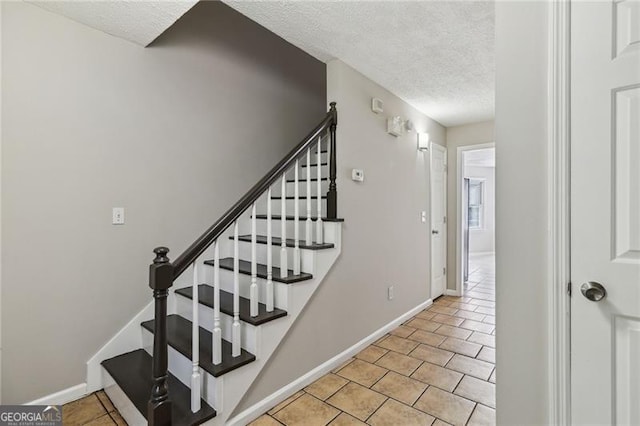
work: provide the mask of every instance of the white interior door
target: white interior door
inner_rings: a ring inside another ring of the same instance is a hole
[[[571,9],[571,223],[571,270],[573,294],[571,300],[571,363],[572,423],[578,425],[640,425],[640,1],[616,1],[572,2]],[[600,296],[597,288],[584,295],[580,288],[587,282],[599,282],[606,290],[606,297],[599,301],[591,301],[586,296]]]
[[[431,163],[430,167],[431,173],[431,261],[431,298],[433,299],[444,294],[446,287],[446,186],[446,149],[440,145],[432,144],[431,149]]]

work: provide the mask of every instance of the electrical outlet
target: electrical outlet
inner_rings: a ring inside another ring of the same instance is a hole
[[[115,225],[121,225],[125,223],[124,211],[124,207],[114,207],[112,210],[112,224]]]
[[[390,301],[394,299],[394,286],[389,286],[388,289],[388,300],[390,300]]]

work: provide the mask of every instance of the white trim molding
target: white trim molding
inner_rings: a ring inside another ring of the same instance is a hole
[[[456,264],[455,277],[455,285],[452,296],[462,296],[463,287],[462,254],[464,245],[462,229],[462,209],[463,204],[462,200],[463,192],[462,188],[464,179],[463,152],[492,148],[496,146],[495,142],[486,142],[486,143],[466,145],[457,147],[456,156],[456,217],[455,260]]]
[[[25,405],[62,405],[81,398],[88,394],[86,383],[82,383],[77,385],[76,385],[60,391],[26,403]]]
[[[549,425],[570,425],[570,377],[570,296],[568,290],[570,283],[570,91],[570,0],[553,0],[550,6],[549,68],[548,167],[548,217],[550,233],[548,252],[549,269],[548,286],[549,328],[548,332],[549,344],[548,360],[549,406]]]
[[[352,346],[295,380],[248,408],[227,421],[225,425],[237,426],[246,425],[270,409],[313,382],[342,364],[369,345],[390,331],[396,328],[407,320],[428,307],[432,304],[432,299],[427,300],[388,323]]]

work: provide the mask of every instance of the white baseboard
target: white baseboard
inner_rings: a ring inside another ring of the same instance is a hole
[[[62,405],[80,398],[88,394],[86,382],[76,385],[60,391],[26,403],[25,405]]]
[[[446,289],[445,291],[445,295],[447,296],[451,296],[458,297],[460,296],[457,291],[458,290],[452,289]]]
[[[261,415],[273,407],[337,367],[391,330],[395,329],[404,322],[429,306],[433,303],[431,299],[429,299],[385,325],[352,346],[285,386],[228,420],[226,424],[231,425],[243,426],[254,420]]]

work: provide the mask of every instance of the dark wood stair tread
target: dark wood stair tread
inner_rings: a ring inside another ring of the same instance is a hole
[[[319,164],[322,166],[325,166],[329,164],[327,162],[323,162]],[[302,166],[300,167],[307,167],[306,161],[300,165]],[[312,167],[314,167],[318,165],[317,163],[313,163],[309,165]]]
[[[324,243],[320,244],[316,243],[312,243],[311,245],[306,245],[306,241],[303,240],[299,240],[299,249],[316,250],[321,250],[333,248],[335,244],[329,243]],[[267,244],[267,236],[261,235],[257,235],[256,240],[257,244]],[[247,242],[251,243],[251,235],[239,235],[239,241]],[[272,237],[272,244],[276,246],[281,246],[281,238],[277,237]],[[295,239],[287,239],[286,242],[287,247],[295,247]],[[233,241],[233,236],[230,236],[229,239]]]
[[[244,349],[241,350],[241,354],[237,357],[232,357],[232,343],[222,339],[222,360],[221,364],[217,365],[212,364],[212,333],[200,326],[199,331],[200,354],[199,355],[200,367],[215,377],[220,376],[249,363],[255,361],[255,356]],[[192,359],[192,322],[178,315],[167,315],[167,337],[169,345],[189,359]],[[150,320],[142,323],[143,327],[153,333],[154,331],[154,320]]]
[[[295,182],[295,178],[291,178],[293,179],[287,179],[286,183],[293,183]],[[317,178],[312,178],[311,181],[313,182],[317,182]],[[328,181],[328,178],[322,178],[319,180],[324,181]],[[297,180],[300,182],[304,179],[300,178]],[[303,180],[306,181],[306,179]]]
[[[322,221],[325,222],[344,222],[344,218],[339,218],[331,219],[323,216]],[[257,214],[256,217],[258,219],[267,219],[267,215],[265,214]],[[281,220],[282,215],[272,215],[272,220]],[[286,220],[292,221],[294,220],[294,216],[290,215],[286,215]],[[299,219],[301,221],[306,221],[306,216],[300,216]],[[317,220],[317,216],[312,216],[310,220],[315,221]]]
[[[280,268],[273,266],[272,271],[272,277],[273,281],[281,282],[287,284],[308,280],[313,278],[311,274],[302,272],[298,275],[294,275],[292,270],[289,270],[288,276],[285,278],[280,277]],[[243,260],[239,260],[239,273],[246,275],[251,275],[251,262]],[[233,258],[231,257],[220,259],[220,268],[233,271]],[[257,276],[266,279],[267,277],[267,266],[263,264],[257,264]],[[203,263],[213,266],[215,262],[212,260],[208,260]]]
[[[259,302],[259,311],[256,317],[250,317],[250,300],[240,296],[240,319],[255,326],[260,325],[278,318],[286,316],[287,312],[281,309],[274,308],[273,312],[267,312],[265,304]],[[214,308],[214,287],[204,284],[198,285],[198,302],[211,308]],[[233,293],[222,290],[220,292],[220,311],[228,315],[233,316]],[[192,286],[177,290],[176,289],[175,293],[188,298],[192,300],[193,290]]]
[[[280,200],[283,198],[280,196],[272,196],[271,199],[274,200]],[[298,198],[300,200],[306,200],[307,198],[305,194],[305,196],[301,195],[299,195]],[[294,200],[295,198],[295,196],[286,196],[286,200]],[[311,196],[311,199],[318,199],[318,197],[316,196]],[[325,199],[328,197],[324,196],[321,196],[321,199]]]
[[[103,366],[143,416],[147,419],[147,404],[150,398],[153,384],[152,377],[152,358],[143,348],[138,350],[117,356],[102,362]],[[196,413],[191,412],[191,390],[169,372],[168,379],[169,396],[172,402],[172,422],[174,426],[198,425],[207,421],[216,416],[216,411],[201,399],[201,409]]]

